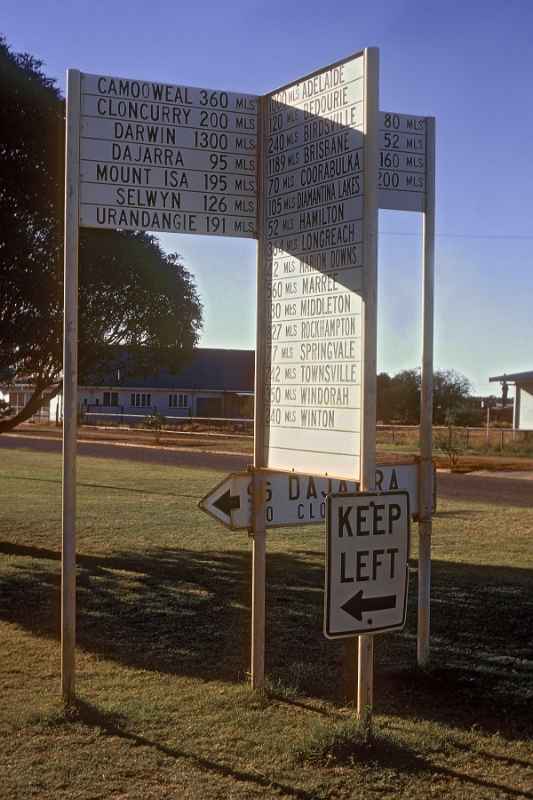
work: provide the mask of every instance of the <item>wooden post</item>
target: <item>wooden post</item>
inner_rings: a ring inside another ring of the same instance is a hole
[[[365,724],[371,724],[373,707],[373,683],[374,661],[374,646],[373,635],[359,635],[358,666],[357,703],[357,716],[359,720]]]
[[[426,209],[424,215],[422,340],[423,344],[421,382],[420,447],[419,518],[418,595],[417,661],[419,666],[424,667],[429,663],[431,559],[432,514],[433,500],[432,429],[433,383],[434,293],[435,208],[435,118],[428,118],[426,122]]]
[[[357,676],[355,670],[355,666],[358,660],[358,637],[347,637],[343,641],[343,697],[346,704],[351,706],[356,704],[357,700]]]
[[[253,520],[252,587],[252,630],[251,653],[251,685],[253,689],[263,689],[265,679],[265,639],[266,611],[266,538],[263,479],[258,472],[254,470],[253,475]]]
[[[255,471],[265,466],[265,449],[264,445],[265,425],[265,369],[266,363],[264,346],[266,321],[264,312],[265,254],[263,186],[264,182],[262,162],[264,123],[268,109],[268,98],[261,97],[258,120],[257,153],[257,228],[258,242],[257,265],[257,308],[255,374],[254,442],[253,505],[253,521],[251,533],[253,542],[252,565],[252,610],[251,633],[251,685],[253,689],[263,689],[265,680],[265,629],[266,607],[266,535],[264,497],[264,479]]]
[[[79,217],[79,148],[81,88],[80,73],[75,70],[67,70],[67,100],[64,252],[64,327],[63,350],[63,454],[62,543],[61,622],[61,681],[63,701],[67,704],[73,703],[75,691],[76,596],[76,463],[78,392],[77,385],[78,353],[78,277]]]
[[[377,336],[377,301],[378,193],[377,184],[378,162],[379,54],[377,48],[365,49],[365,116],[364,131],[365,135],[364,152],[364,263],[365,270],[364,299],[362,313],[362,332],[363,354],[361,413],[361,486],[363,491],[372,491],[375,487],[376,452]],[[371,635],[358,636],[357,715],[360,720],[370,720],[373,703],[373,644]]]

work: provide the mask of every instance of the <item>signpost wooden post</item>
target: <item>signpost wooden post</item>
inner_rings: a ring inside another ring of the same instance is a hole
[[[259,119],[256,175],[257,187],[257,221],[256,226],[258,238],[256,285],[256,342],[254,420],[254,460],[252,476],[252,524],[250,532],[252,539],[252,608],[251,631],[251,685],[253,689],[260,690],[264,688],[265,674],[266,585],[266,525],[264,507],[265,494],[264,483],[260,471],[265,465],[265,379],[264,349],[259,346],[267,324],[263,294],[265,276],[264,223],[265,216],[264,195],[264,125],[267,103],[266,97],[259,100]]]
[[[433,346],[434,324],[434,264],[435,242],[435,120],[428,117],[426,127],[426,203],[424,213],[422,335],[423,348],[422,357],[420,429],[420,492],[418,579],[418,604],[417,659],[419,666],[424,667],[428,665],[430,656],[430,597],[431,575],[431,548],[433,497],[432,481],[433,477],[432,454],[433,395]]]
[[[67,118],[66,141],[64,262],[64,322],[63,345],[63,461],[62,510],[62,571],[61,594],[61,682],[63,701],[69,705],[74,699],[75,685],[76,597],[76,483],[78,343],[78,251],[79,229],[79,175],[80,72],[70,69],[67,74]]]
[[[363,319],[363,385],[362,398],[361,485],[363,491],[373,491],[375,486],[376,453],[377,351],[377,278],[378,224],[377,141],[379,98],[379,61],[377,48],[369,48],[365,53],[365,131],[364,222],[364,261],[365,265]],[[373,639],[370,634],[359,635],[357,671],[357,717],[362,720],[368,719],[372,713],[373,701]]]

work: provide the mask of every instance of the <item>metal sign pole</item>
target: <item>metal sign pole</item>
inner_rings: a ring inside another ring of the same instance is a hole
[[[434,326],[434,264],[435,242],[435,118],[427,118],[426,133],[426,206],[424,214],[423,247],[423,298],[422,331],[423,350],[422,355],[420,429],[420,464],[418,596],[417,661],[419,666],[424,667],[429,663],[431,556],[433,493],[432,441],[433,403],[433,348]]]
[[[362,435],[361,440],[361,487],[363,491],[372,491],[375,485],[376,443],[377,325],[377,296],[378,174],[378,162],[379,54],[377,48],[367,48],[365,52],[365,135],[364,158],[364,256],[365,278],[362,328],[363,346],[363,364],[361,414]],[[362,635],[358,637],[358,653],[357,715],[360,720],[369,719],[372,712],[373,698],[373,636]]]
[[[265,672],[266,558],[266,534],[264,501],[264,480],[256,470],[265,466],[265,450],[264,446],[265,426],[265,370],[266,366],[264,340],[266,333],[263,298],[265,281],[265,253],[263,183],[263,127],[267,112],[268,98],[261,97],[258,120],[257,155],[257,225],[258,243],[257,266],[257,309],[256,332],[254,439],[253,505],[251,534],[253,543],[252,564],[252,610],[251,633],[251,685],[254,690],[264,688]]]
[[[252,564],[252,622],[251,651],[251,683],[252,689],[263,689],[265,679],[265,638],[266,616],[266,538],[263,481],[258,472],[254,470],[253,477],[253,502],[254,502],[252,535],[253,539]]]
[[[78,258],[79,236],[79,146],[80,124],[80,73],[76,70],[68,70],[67,74],[65,195],[64,260],[64,321],[63,364],[63,484],[62,507],[62,572],[61,595],[61,675],[62,695],[65,703],[69,704],[74,700],[75,683],[76,595],[76,476],[78,352]]]

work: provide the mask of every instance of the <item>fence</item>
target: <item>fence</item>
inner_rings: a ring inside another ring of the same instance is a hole
[[[167,416],[163,425],[164,431],[176,431],[194,429],[210,430],[232,432],[236,431],[251,435],[253,434],[253,419],[243,418],[173,416]],[[81,424],[96,426],[139,428],[147,428],[145,423],[146,417],[154,413],[153,409],[147,408],[145,412],[140,414],[125,413],[122,407],[117,407],[116,412],[106,411],[81,410]]]
[[[511,428],[483,427],[461,427],[435,426],[433,430],[434,448],[438,449],[440,443],[445,444],[451,443],[456,448],[460,450],[475,451],[483,450],[487,451],[533,451],[533,431],[520,430]],[[377,444],[411,447],[418,446],[419,438],[419,426],[411,426],[377,425]]]
[[[451,443],[457,450],[478,451],[529,453],[533,454],[533,432],[509,428],[485,427],[463,427],[433,426],[434,449],[438,450],[440,444],[447,446]],[[236,433],[253,436],[253,420],[245,418],[205,417],[174,417],[168,416],[162,428],[166,431],[212,431],[224,433]],[[146,428],[145,417],[153,413],[151,409],[146,409],[146,413],[138,414],[125,413],[120,406],[114,413],[100,410],[82,412],[82,424],[107,427],[120,426],[131,428]],[[419,448],[419,427],[406,425],[377,425],[377,444],[382,446],[404,448]]]

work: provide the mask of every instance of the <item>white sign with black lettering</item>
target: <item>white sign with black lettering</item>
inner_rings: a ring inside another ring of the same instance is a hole
[[[265,496],[265,524],[267,528],[322,524],[326,517],[326,496],[331,493],[353,494],[359,490],[359,483],[342,479],[264,470],[260,473],[264,480]],[[248,472],[230,474],[209,492],[198,504],[201,509],[232,530],[252,528],[252,474]],[[377,491],[403,490],[409,492],[410,512],[414,518],[418,513],[418,498],[419,464],[378,465],[375,474],[375,486]],[[435,483],[434,505],[436,502],[436,481]]]
[[[80,176],[80,226],[161,231],[256,238],[257,191],[256,178],[258,97],[252,95],[104,76],[81,74]]]
[[[263,254],[263,330],[262,342],[266,392],[264,422],[265,461],[266,467],[358,479],[360,466],[361,317],[363,278],[363,196],[364,59],[362,54],[299,81],[268,96],[263,145],[264,225]]]
[[[326,584],[324,618],[324,632],[328,639],[398,629],[405,625],[408,579],[408,566],[410,521],[409,493],[397,492],[352,494],[330,494],[327,500]]]
[[[379,207],[385,209],[424,212],[426,207],[427,157],[427,118],[418,116],[385,112],[379,112],[379,151],[378,190]]]

